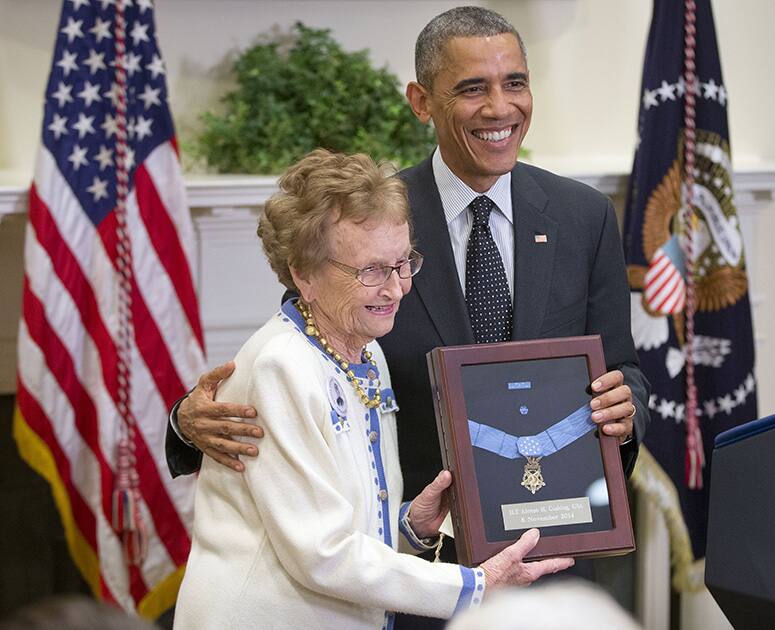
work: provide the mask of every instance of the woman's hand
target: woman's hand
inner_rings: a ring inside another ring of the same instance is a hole
[[[556,558],[531,562],[523,562],[522,560],[536,545],[540,537],[538,529],[530,529],[523,534],[520,539],[479,566],[485,573],[487,591],[504,586],[527,586],[543,575],[550,573],[555,573],[573,566],[574,562],[573,558]]]
[[[449,510],[449,497],[446,491],[452,483],[452,476],[450,472],[445,470],[440,472],[434,480],[424,488],[420,494],[413,500],[409,510],[409,518],[412,530],[418,538],[426,538],[438,535],[440,527]]]

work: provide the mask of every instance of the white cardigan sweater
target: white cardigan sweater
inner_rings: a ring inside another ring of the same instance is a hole
[[[407,551],[424,548],[405,521],[408,504],[401,505],[402,481],[398,458],[395,413],[397,409],[382,351],[375,341],[368,346],[378,367],[365,364],[351,366],[370,397],[380,379],[383,403],[379,409],[367,410],[332,359],[303,332],[304,322],[290,301],[280,312],[250,338],[236,356],[236,372],[218,388],[218,399],[255,406],[266,437],[254,441],[260,452],[258,458],[244,458],[246,472],[238,474],[205,457],[197,486],[192,549],[176,607],[175,630],[263,628],[377,629],[393,627],[393,611],[447,618],[457,610],[480,604],[484,589],[483,571],[445,563],[431,563],[396,550],[400,532]]]

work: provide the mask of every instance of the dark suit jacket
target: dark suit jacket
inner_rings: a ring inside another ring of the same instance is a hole
[[[637,356],[631,339],[629,294],[621,245],[613,206],[605,196],[585,185],[528,165],[518,164],[512,172],[512,196],[515,236],[514,340],[593,334],[602,335],[607,366],[623,370],[627,384],[632,388],[637,409],[635,420],[636,441],[621,449],[626,471],[631,469],[648,420],[649,385],[637,367]],[[413,498],[442,468],[425,354],[436,346],[474,343],[467,309],[456,270],[444,214],[430,159],[399,174],[408,187],[416,248],[426,256],[423,269],[414,279],[414,289],[402,300],[392,332],[381,339],[400,409],[398,416],[399,446],[406,497]],[[182,443],[173,430],[168,427],[166,447],[168,464],[173,475],[186,474],[199,469],[202,454]],[[547,243],[535,243],[534,234],[546,234]]]

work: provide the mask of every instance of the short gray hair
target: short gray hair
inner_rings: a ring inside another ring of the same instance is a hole
[[[495,11],[480,6],[464,6],[451,9],[433,18],[424,28],[418,36],[415,49],[415,68],[417,81],[430,90],[441,65],[445,46],[450,39],[461,37],[490,37],[509,33],[515,36],[519,44],[523,57],[527,62],[527,51],[521,36],[511,23]]]

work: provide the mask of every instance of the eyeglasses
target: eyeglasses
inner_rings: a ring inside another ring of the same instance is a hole
[[[356,268],[329,258],[328,262],[343,271],[352,275],[362,284],[367,287],[375,287],[384,284],[388,279],[393,271],[396,271],[400,278],[407,279],[417,274],[421,269],[424,258],[418,251],[412,250],[407,259],[394,266],[389,265],[369,266],[362,268]]]

